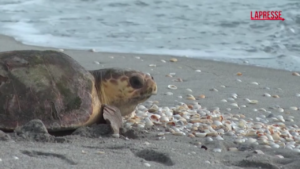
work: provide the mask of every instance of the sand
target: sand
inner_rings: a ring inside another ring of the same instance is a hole
[[[159,131],[157,126],[156,130],[150,130],[142,132],[135,132],[136,138],[118,138],[103,136],[84,136],[71,134],[58,137],[59,142],[51,141],[30,141],[16,137],[14,133],[0,133],[0,169],[20,168],[24,169],[69,168],[99,168],[108,169],[129,168],[133,169],[148,168],[170,168],[231,169],[245,168],[278,169],[295,169],[300,167],[299,153],[286,148],[268,148],[258,145],[234,144],[232,137],[225,135],[223,141],[208,142],[205,138],[192,138],[185,136],[166,135],[164,139],[157,139],[156,135]],[[158,85],[158,94],[149,100],[159,101],[159,106],[173,106],[181,102],[190,103],[194,102],[186,99],[186,94],[192,94],[196,96],[203,94],[206,98],[197,100],[202,106],[211,109],[219,106],[221,113],[228,113],[227,107],[232,109],[229,113],[244,114],[247,119],[269,114],[265,112],[252,110],[262,108],[269,110],[269,107],[280,106],[287,111],[282,112],[271,110],[273,115],[294,116],[294,122],[286,122],[286,125],[295,124],[300,126],[300,112],[288,109],[292,106],[300,107],[300,98],[295,95],[300,92],[300,77],[293,76],[291,72],[279,70],[197,59],[179,57],[177,62],[168,62],[174,56],[146,55],[107,53],[73,50],[63,51],[71,56],[87,69],[91,70],[110,67],[131,68],[151,73]],[[0,35],[0,52],[9,50],[32,49],[44,50],[52,48],[45,48],[23,45],[6,36]],[[242,105],[247,105],[247,107],[238,109],[220,100],[230,98],[233,93],[238,94],[237,104]],[[258,104],[248,104],[245,98],[259,100]],[[263,97],[264,92],[279,96],[281,98]],[[178,89],[173,91],[166,87],[170,84],[176,85]],[[213,152],[214,147],[222,148],[222,152]],[[237,147],[237,151],[228,151],[228,147]],[[165,76],[170,73],[177,73],[173,78]],[[254,150],[260,150],[265,154],[256,154]],[[178,78],[182,78],[183,82],[174,82]],[[172,92],[174,95],[166,95],[165,92]],[[242,72],[242,76],[236,76],[238,72]],[[285,158],[280,158],[275,155],[281,155]],[[155,67],[148,66],[155,63]],[[258,82],[257,86],[251,82]],[[200,147],[204,145],[207,150]],[[211,91],[214,87],[217,91]],[[165,60],[165,63],[160,60]],[[186,89],[191,89],[191,92]]]

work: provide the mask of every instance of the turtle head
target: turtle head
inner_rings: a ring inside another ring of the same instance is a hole
[[[153,95],[157,93],[157,86],[152,76],[141,72],[132,70],[110,69],[98,69],[100,70],[91,71],[95,78],[95,83],[98,94],[99,99],[102,104],[113,105],[120,109],[122,115],[124,116],[130,114],[135,108],[138,104],[144,102]]]

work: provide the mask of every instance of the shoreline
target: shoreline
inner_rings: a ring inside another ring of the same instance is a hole
[[[65,50],[64,52],[76,60],[85,68],[91,70],[111,67],[136,69],[151,74],[157,83],[159,93],[148,100],[152,105],[155,101],[160,111],[167,107],[171,109],[181,104],[188,105],[195,110],[200,103],[201,117],[208,119],[215,115],[220,115],[225,119],[221,123],[229,122],[238,129],[223,133],[218,129],[218,136],[198,136],[189,130],[186,124],[178,124],[179,135],[174,134],[171,130],[158,124],[149,129],[139,129],[136,133],[137,138],[118,139],[110,137],[104,137],[100,136],[94,137],[75,135],[69,135],[62,137],[70,142],[65,143],[39,142],[24,140],[14,140],[14,133],[8,133],[12,139],[7,141],[0,141],[0,168],[37,168],[41,169],[52,168],[100,168],[116,169],[125,167],[134,169],[149,168],[197,168],[201,165],[204,169],[239,169],[243,168],[252,169],[259,167],[263,169],[275,168],[299,169],[300,163],[298,159],[300,151],[300,107],[299,103],[300,97],[300,77],[292,75],[291,71],[270,68],[266,68],[216,61],[161,55],[127,54],[94,52],[78,50]],[[35,49],[39,50],[58,49],[23,45],[9,37],[0,35],[0,52],[7,50],[22,50]],[[288,141],[289,136],[276,138],[268,132],[270,127],[276,127],[276,125],[285,125],[279,131],[283,133],[287,130],[294,140]],[[250,136],[242,134],[260,124],[264,125],[254,131],[261,130],[268,137],[265,141],[258,133]],[[176,90],[169,89],[168,84],[177,86]],[[177,58],[178,62],[170,62],[170,58]],[[147,103],[142,104],[148,109],[152,108]],[[274,138],[273,142],[269,137]]]
[[[294,71],[300,71],[300,67],[299,65],[293,62],[296,62],[300,64],[300,58],[298,58],[294,56],[290,56],[289,59],[287,57],[277,58],[247,58],[243,59],[239,58],[215,58],[186,56],[182,55],[162,54],[156,54],[138,53],[134,53],[112,52],[105,52],[100,51],[92,52],[93,49],[86,50],[78,49],[63,49],[65,52],[70,51],[79,51],[83,52],[88,51],[92,53],[100,53],[106,55],[112,55],[117,54],[118,56],[125,55],[133,55],[137,56],[141,55],[153,57],[161,56],[182,58],[181,59],[185,58],[201,60],[218,62],[223,63],[235,64],[243,66],[251,66],[260,68],[264,68],[277,70]],[[13,37],[6,35],[0,34],[0,41],[1,39],[0,45],[3,43],[3,39],[11,41],[17,45],[20,49],[28,49],[28,47],[30,47],[34,49],[42,49],[40,50],[46,49],[59,50],[63,48],[47,47],[39,46],[23,44],[23,43],[18,41]],[[0,47],[0,51],[2,51],[1,47]],[[268,67],[267,65],[273,65]]]

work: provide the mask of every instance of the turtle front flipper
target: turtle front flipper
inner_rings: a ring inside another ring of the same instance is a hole
[[[119,137],[119,131],[122,125],[122,117],[121,113],[119,109],[113,106],[105,105],[103,105],[103,116],[104,120],[105,120],[109,121],[113,131],[113,136],[115,137]]]

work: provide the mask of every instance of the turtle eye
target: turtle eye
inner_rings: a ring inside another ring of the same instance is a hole
[[[140,77],[136,76],[132,76],[130,79],[130,83],[131,85],[134,89],[138,89],[142,87],[143,86],[142,79]]]

